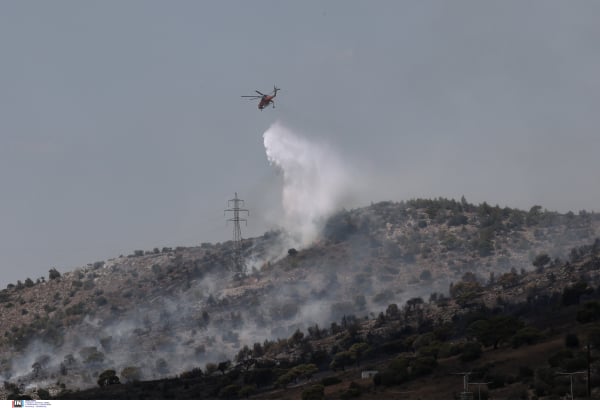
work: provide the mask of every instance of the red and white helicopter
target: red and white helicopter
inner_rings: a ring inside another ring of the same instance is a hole
[[[262,111],[266,107],[270,104],[275,108],[274,98],[276,97],[277,93],[280,89],[275,86],[272,94],[264,94],[257,90],[255,91],[258,95],[241,96],[244,98],[259,99],[258,109]]]

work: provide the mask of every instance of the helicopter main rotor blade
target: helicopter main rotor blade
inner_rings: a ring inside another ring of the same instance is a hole
[[[249,98],[258,99],[262,98],[259,96],[251,95],[249,96],[242,96],[240,97]]]
[[[255,92],[263,96],[264,96],[264,94],[257,90],[255,90]]]

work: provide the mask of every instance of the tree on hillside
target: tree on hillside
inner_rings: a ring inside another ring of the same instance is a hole
[[[289,340],[289,344],[294,345],[292,344],[297,344],[301,343],[304,338],[304,334],[303,333],[300,329],[296,329],[296,330]]]
[[[482,289],[480,284],[476,282],[466,282],[462,281],[455,284],[451,284],[449,291],[451,296],[460,306],[465,307],[470,305],[481,295]]]
[[[115,384],[120,384],[120,382],[119,378],[116,374],[115,370],[109,369],[110,370],[106,370],[100,374],[97,382],[100,387],[104,387]]]
[[[244,347],[238,351],[237,356],[236,354],[235,360],[236,362],[241,363],[248,359],[252,358],[252,352],[248,346],[244,344]]]
[[[494,251],[494,245],[493,241],[494,235],[494,231],[490,228],[485,228],[480,230],[478,238],[474,239],[472,243],[475,250],[477,250],[479,255],[483,257],[491,256]]]
[[[588,286],[587,282],[583,281],[579,281],[573,285],[565,288],[562,294],[562,302],[564,306],[568,306],[572,305],[579,304],[580,297],[585,294],[589,294],[593,292],[593,289]]]
[[[419,307],[424,303],[423,299],[420,297],[413,297],[415,298],[410,298],[406,303],[408,307],[409,310],[415,310]]]
[[[319,400],[323,399],[324,395],[324,385],[320,384],[315,384],[303,390],[302,395],[302,399],[305,400]]]
[[[526,222],[527,226],[533,226],[539,224],[540,219],[541,217],[541,213],[542,207],[538,205],[533,205],[530,209],[526,216]]]
[[[397,304],[393,303],[391,304],[389,304],[386,310],[385,315],[386,317],[391,318],[396,318],[399,316],[400,312],[398,307]]]
[[[295,382],[300,379],[310,380],[315,373],[319,371],[315,364],[300,364],[287,371],[286,373],[280,376],[277,380],[277,385],[286,388],[287,385],[292,382]]]
[[[312,326],[308,327],[307,332],[308,330],[309,337],[314,338],[312,339],[317,339],[321,338],[322,334],[322,331],[316,323],[314,326]]]
[[[510,288],[515,286],[519,284],[520,280],[519,276],[517,272],[516,268],[512,267],[510,272],[503,274],[498,278],[497,282],[504,288]]]
[[[332,363],[331,361],[330,368],[335,371],[339,369],[345,370],[345,367],[352,364],[354,360],[353,354],[348,351],[342,351],[334,355]]]
[[[367,352],[369,348],[368,344],[364,342],[359,342],[361,343],[356,343],[351,346],[349,350],[349,351],[356,362],[357,366],[359,366],[361,357]]]
[[[231,367],[231,361],[229,360],[228,360],[218,363],[217,369],[224,375],[227,370]]]
[[[533,261],[533,265],[537,268],[538,272],[542,272],[544,268],[551,260],[548,254],[544,253],[540,253],[542,254],[537,255]]]
[[[61,274],[60,273],[56,268],[53,268],[49,270],[49,280],[54,280],[60,278]]]
[[[524,326],[523,322],[512,316],[496,316],[489,319],[478,320],[470,324],[467,330],[467,335],[475,338],[485,346],[493,346],[495,350],[503,342],[509,339],[520,329]]]

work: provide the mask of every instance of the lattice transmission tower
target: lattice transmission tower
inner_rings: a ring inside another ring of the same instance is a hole
[[[462,372],[458,373],[452,373],[455,375],[462,375],[463,377],[463,392],[461,392],[460,397],[461,400],[472,400],[473,398],[473,393],[469,391],[469,377],[471,374],[471,372]]]
[[[247,226],[247,219],[240,217],[240,213],[245,213],[249,217],[249,210],[243,208],[245,200],[239,199],[236,191],[234,199],[228,200],[228,208],[224,210],[226,215],[228,211],[233,213],[233,217],[227,220],[227,222],[233,222],[233,258],[234,272],[242,274],[246,272],[246,266],[242,254],[242,237],[241,233],[240,222],[245,222]]]

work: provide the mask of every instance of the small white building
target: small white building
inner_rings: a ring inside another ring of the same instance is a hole
[[[370,371],[362,371],[361,374],[361,379],[368,379],[374,377],[378,372],[377,370],[374,370]]]

